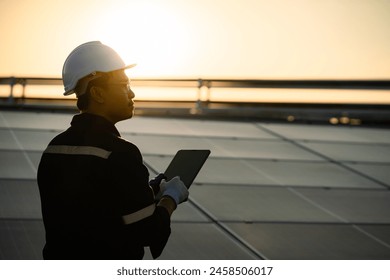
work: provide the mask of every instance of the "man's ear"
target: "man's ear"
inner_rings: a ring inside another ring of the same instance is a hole
[[[100,87],[96,86],[92,86],[90,89],[90,93],[91,99],[98,103],[104,103],[104,89],[103,89]]]

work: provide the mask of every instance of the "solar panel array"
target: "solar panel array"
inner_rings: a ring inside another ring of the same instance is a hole
[[[190,200],[180,205],[172,217],[172,235],[160,259],[390,259],[390,130],[378,128],[320,125],[230,121],[141,117],[135,117],[131,120],[120,122],[117,126],[123,137],[136,144],[140,149],[152,176],[164,170],[178,149],[211,149],[211,155],[190,190]],[[40,259],[45,237],[41,214],[39,193],[36,181],[36,172],[42,152],[53,137],[69,126],[72,115],[64,113],[12,111],[0,111],[0,259]],[[145,258],[152,258],[147,250]]]

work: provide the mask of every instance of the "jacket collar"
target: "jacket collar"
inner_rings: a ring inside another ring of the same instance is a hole
[[[75,115],[72,120],[71,125],[74,127],[87,127],[92,130],[106,132],[111,133],[119,137],[120,137],[120,133],[119,132],[116,128],[114,124],[113,124],[103,117],[96,115],[88,113],[80,113],[82,114]]]

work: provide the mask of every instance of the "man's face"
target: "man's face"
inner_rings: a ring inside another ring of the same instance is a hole
[[[124,71],[125,70],[119,70],[111,73],[108,81],[104,88],[106,95],[105,99],[107,111],[107,117],[114,123],[123,120],[131,118],[133,116],[134,108],[134,104],[133,99],[135,95],[131,89],[130,90],[129,80]]]

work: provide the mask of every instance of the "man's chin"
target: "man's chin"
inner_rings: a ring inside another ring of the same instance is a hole
[[[131,119],[134,115],[134,108],[131,113],[128,115],[126,119]]]

